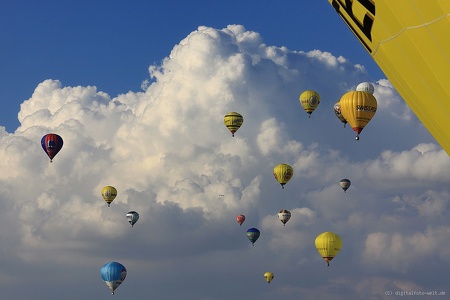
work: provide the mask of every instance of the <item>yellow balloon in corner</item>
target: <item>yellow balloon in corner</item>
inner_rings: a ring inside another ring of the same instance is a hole
[[[450,53],[450,1],[446,0],[427,1],[421,0],[367,1],[328,0],[332,7],[344,21],[386,75],[389,80],[428,130],[445,150],[450,155],[450,87],[449,81],[450,75],[449,61]]]
[[[313,111],[317,108],[320,103],[320,95],[316,92],[312,90],[306,90],[300,94],[299,100],[304,110],[308,113],[310,118]]]
[[[290,165],[286,164],[280,164],[276,166],[275,165],[273,172],[273,174],[275,178],[281,185],[284,190],[284,185],[291,179],[294,173],[293,169]]]
[[[319,253],[327,263],[327,266],[329,266],[330,261],[338,254],[341,249],[342,245],[342,241],[340,237],[336,233],[330,232],[323,232],[317,236],[315,240],[315,244],[316,248]]]
[[[232,134],[233,138],[235,133],[242,125],[244,120],[244,119],[242,115],[237,112],[228,112],[224,117],[224,123],[225,125],[229,130]]]
[[[377,101],[375,97],[371,94],[367,92],[361,91],[350,91],[343,95],[340,100],[340,107],[341,113],[344,118],[352,128],[357,134],[356,139],[359,140],[359,135],[364,128],[368,124],[375,114],[377,109]]]
[[[265,272],[264,275],[264,277],[268,284],[269,283],[272,281],[274,277],[274,273],[270,272]]]
[[[117,194],[117,189],[112,186],[104,186],[101,192],[102,196],[107,203],[109,208],[111,202],[116,198]]]

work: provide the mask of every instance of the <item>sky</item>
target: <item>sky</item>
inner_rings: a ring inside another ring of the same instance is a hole
[[[127,267],[128,275],[114,295],[115,299],[238,299],[388,299],[402,292],[432,292],[449,294],[447,274],[450,263],[449,179],[450,158],[425,129],[326,0],[316,1],[229,1],[220,4],[209,1],[186,2],[64,1],[5,1],[0,4],[0,70],[1,74],[0,149],[0,289],[3,299],[108,299],[112,296],[100,276],[100,268],[109,261],[118,261]],[[379,110],[356,142],[354,132],[335,118],[333,104],[364,80],[373,83]],[[314,246],[315,237],[324,231],[336,232],[343,240],[342,249],[328,268]],[[65,144],[51,164],[39,142],[46,133],[58,133]],[[309,118],[299,103],[299,93],[310,88],[320,93],[321,103]],[[273,167],[282,162],[292,165],[295,174],[283,190],[273,177]],[[223,123],[224,114],[236,110],[244,116],[243,124],[233,138]],[[101,189],[108,184],[117,188],[118,195],[109,208],[101,197]],[[246,231],[253,226],[262,232],[254,246],[247,240]],[[131,228],[124,215],[132,209],[140,214],[140,220]],[[284,227],[276,214],[286,208],[293,214]],[[345,194],[338,184],[344,177],[353,183]],[[276,274],[268,285],[262,275],[268,271]],[[234,218],[243,213],[247,219],[241,227]]]

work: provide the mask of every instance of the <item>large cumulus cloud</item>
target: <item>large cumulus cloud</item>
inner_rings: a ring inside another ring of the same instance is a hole
[[[177,290],[193,299],[229,299],[244,291],[246,297],[264,299],[274,296],[347,299],[364,296],[365,286],[377,283],[381,290],[370,292],[380,296],[390,279],[412,286],[438,288],[442,282],[421,284],[421,275],[405,275],[417,259],[433,258],[448,266],[449,229],[448,212],[449,157],[432,140],[386,80],[372,80],[362,66],[320,50],[305,52],[264,44],[262,36],[237,24],[223,29],[200,27],[177,44],[161,64],[149,66],[149,78],[143,80],[143,91],[133,91],[112,97],[94,86],[65,86],[55,78],[41,82],[29,99],[23,102],[19,114],[20,127],[12,134],[2,129],[0,135],[0,168],[1,212],[2,262],[5,267],[0,273],[5,283],[19,284],[24,272],[6,272],[15,264],[19,270],[51,270],[45,279],[34,284],[49,286],[48,280],[58,280],[66,288],[74,281],[82,283],[89,280],[71,273],[64,282],[60,276],[63,268],[86,269],[97,280],[99,267],[109,260],[120,260],[128,266],[130,275],[121,290],[133,289],[142,296],[146,291],[142,287],[155,280],[160,283],[153,287],[159,299],[178,299]],[[375,86],[379,110],[358,141],[354,141],[354,133],[334,116],[333,105],[343,94],[362,81],[371,81]],[[323,262],[314,248],[314,237],[326,230],[337,231],[344,239],[343,251],[333,262],[331,273],[323,277]],[[51,164],[40,147],[40,137],[49,132],[59,133],[64,139],[64,147]],[[304,89],[316,89],[321,95],[321,103],[310,119],[301,108],[297,97]],[[277,163],[290,163],[295,169],[294,176],[283,191],[273,178],[272,169]],[[230,111],[239,111],[244,117],[244,123],[233,139],[223,124],[223,116]],[[271,292],[258,291],[262,275],[269,267],[277,274]],[[106,185],[114,185],[120,193],[109,209],[102,199],[99,191]],[[258,226],[263,233],[253,248],[244,236],[247,227]],[[124,216],[128,210],[137,210],[142,217],[132,230]],[[283,227],[275,214],[282,209],[291,209],[292,219]],[[353,184],[346,194],[337,185],[341,178],[350,178]],[[220,283],[217,278],[245,265],[250,266]],[[248,217],[241,229],[233,217],[241,212]],[[368,261],[375,270],[360,266]],[[84,297],[82,290],[72,298]],[[332,287],[343,292],[335,296]],[[50,290],[41,297],[54,295]],[[195,272],[195,278],[186,275]]]

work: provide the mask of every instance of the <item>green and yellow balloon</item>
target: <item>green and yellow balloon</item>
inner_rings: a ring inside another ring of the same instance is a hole
[[[233,138],[235,133],[242,125],[244,120],[244,119],[242,115],[237,112],[230,112],[226,114],[224,118],[224,123],[225,125],[229,130],[232,134]]]

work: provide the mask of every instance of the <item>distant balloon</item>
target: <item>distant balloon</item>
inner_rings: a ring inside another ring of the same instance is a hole
[[[343,95],[340,100],[340,104],[341,112],[343,116],[347,121],[355,132],[357,133],[356,140],[359,140],[359,135],[366,125],[368,124],[375,114],[377,109],[377,101],[373,95],[369,93],[361,91],[350,91]]]
[[[244,223],[245,219],[245,216],[242,214],[241,214],[237,216],[236,219],[240,226]]]
[[[280,220],[284,225],[284,227],[287,222],[288,222],[291,217],[291,212],[287,210],[282,210],[278,213],[278,217]]]
[[[102,267],[100,271],[101,277],[105,282],[107,286],[111,289],[112,294],[114,295],[115,289],[125,280],[127,273],[127,271],[125,267],[121,264],[117,262],[109,262]]]
[[[256,241],[257,241],[260,236],[260,231],[258,229],[254,228],[249,228],[246,234],[248,238],[252,244],[253,246]]]
[[[334,111],[337,118],[344,124],[344,128],[346,127],[347,121],[343,116],[341,112],[340,101],[339,101],[334,104]]]
[[[242,115],[236,112],[230,112],[224,116],[224,123],[225,125],[229,130],[232,134],[233,138],[235,133],[242,125],[244,120]]]
[[[359,84],[358,84],[356,88],[356,91],[362,91],[366,92],[370,94],[373,94],[374,92],[374,87],[371,83],[367,82],[363,82]]]
[[[346,191],[350,186],[351,184],[351,181],[348,179],[342,179],[340,182],[340,186],[344,191],[345,193]]]
[[[316,237],[315,242],[315,246],[319,253],[327,263],[327,266],[329,266],[329,262],[338,254],[341,249],[342,245],[342,241],[340,237],[336,233],[330,232],[324,232]]]
[[[284,185],[291,179],[294,173],[293,169],[290,165],[286,164],[280,164],[276,166],[275,165],[273,172],[273,174],[275,178],[281,185],[284,190]]]
[[[300,94],[299,100],[304,110],[308,113],[310,118],[313,111],[317,108],[320,103],[320,95],[316,92],[312,90],[306,90]]]
[[[102,196],[107,203],[109,208],[112,201],[116,198],[117,194],[117,189],[112,186],[105,186],[102,190],[101,192]]]
[[[60,136],[56,134],[51,133],[43,136],[41,140],[41,145],[43,149],[46,153],[50,159],[50,163],[52,160],[61,149],[63,146],[63,140]]]
[[[139,218],[139,214],[135,211],[131,211],[126,214],[126,217],[128,221],[132,226],[133,227],[136,222],[137,222]]]
[[[270,283],[274,277],[274,274],[271,272],[266,272],[265,274],[264,272],[264,277],[268,284],[269,283]]]

